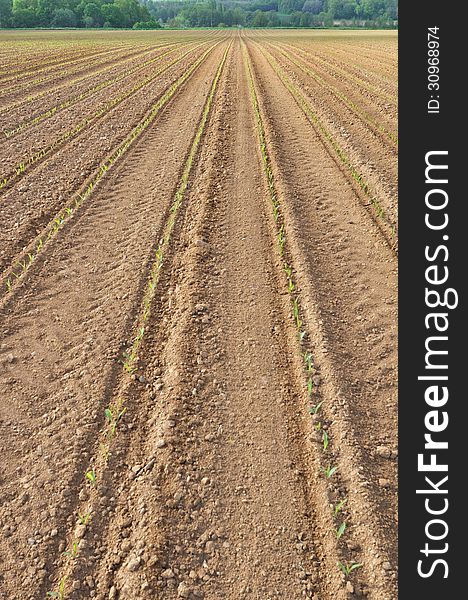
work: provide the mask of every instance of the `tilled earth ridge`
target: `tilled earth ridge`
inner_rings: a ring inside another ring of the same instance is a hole
[[[0,158],[2,162],[2,171],[7,173],[18,164],[27,159],[24,155],[24,147],[27,146],[30,155],[53,143],[67,132],[75,127],[86,117],[90,118],[100,110],[104,110],[108,105],[126,93],[130,93],[132,89],[140,83],[144,84],[147,80],[150,85],[142,87],[142,92],[151,97],[151,77],[154,73],[183,55],[187,50],[183,48],[174,47],[172,52],[168,52],[171,48],[164,49],[158,53],[162,55],[160,60],[145,67],[139,71],[130,75],[123,80],[118,80],[115,84],[101,90],[70,107],[65,113],[61,111],[47,119],[44,123],[40,121],[9,139],[4,152],[0,152]],[[135,99],[133,95],[128,99],[133,102]]]
[[[387,111],[396,119],[397,93],[396,82],[385,82],[375,77],[375,73],[370,71],[366,71],[347,62],[333,60],[329,55],[319,53],[317,50],[312,54],[308,49],[302,46],[293,44],[289,41],[280,43],[286,43],[286,46],[297,52],[299,56],[306,57],[310,63],[324,74],[330,73],[336,79],[349,83],[360,84],[352,88],[353,93],[362,94],[370,93],[375,100],[381,107]]]
[[[5,464],[0,481],[0,598],[41,598],[64,582],[67,598],[138,600],[148,598],[264,599],[285,598],[393,600],[396,596],[396,311],[396,257],[348,178],[265,58],[261,32],[222,37],[149,128],[99,184],[88,199],[1,302],[0,394],[9,401],[0,405],[0,444]],[[154,258],[165,226],[173,217],[176,224],[162,260],[161,272],[132,377],[122,370],[121,360],[130,349]],[[305,343],[298,342],[271,199],[272,189],[279,199],[286,238],[286,258],[292,266],[306,332]],[[104,467],[100,458],[106,435],[104,408],[117,399],[125,399],[125,408]],[[208,98],[214,88],[213,103],[192,165],[189,153]],[[308,397],[302,354],[305,346],[312,351],[314,364],[313,395]],[[189,180],[179,211],[170,210],[181,181]],[[30,174],[31,197],[41,180],[35,173],[48,174],[46,163]],[[259,144],[258,117],[265,128],[266,163]],[[364,563],[346,578],[337,564]],[[328,480],[322,470],[333,463],[339,470]],[[83,475],[96,464],[96,485]],[[265,169],[271,167],[274,181],[269,189]],[[332,511],[342,499],[346,500],[337,518]],[[324,449],[322,431],[328,431],[330,447]],[[372,58],[375,44],[360,50]],[[253,92],[258,98],[260,114],[256,118]],[[339,537],[335,530],[342,521],[347,525]],[[6,193],[13,193],[27,180],[27,176]],[[309,414],[323,400],[320,414]],[[30,228],[16,248],[34,233]],[[304,74],[296,82],[307,87]],[[50,201],[50,214],[59,207]]]

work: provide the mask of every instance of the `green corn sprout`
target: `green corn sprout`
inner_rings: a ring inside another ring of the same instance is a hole
[[[361,563],[357,563],[353,561],[352,560],[350,564],[338,562],[338,565],[340,569],[345,575],[346,577],[350,577],[349,576],[353,570],[357,569],[362,567],[364,565]]]
[[[325,475],[327,479],[330,479],[333,475],[338,469],[338,467],[336,466],[331,467],[330,465],[326,467],[321,467],[320,469]]]

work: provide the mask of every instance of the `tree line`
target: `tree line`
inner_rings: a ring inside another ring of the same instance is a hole
[[[133,28],[135,24],[150,21],[151,17],[147,8],[136,0],[0,0],[0,27],[30,28],[35,27],[90,27]]]
[[[0,0],[0,27],[30,28],[35,27],[92,27],[148,29],[166,27],[233,27],[237,26],[258,27],[330,27],[338,21],[348,25],[361,25],[385,27],[392,26],[398,18],[397,0],[198,0],[5,0]]]

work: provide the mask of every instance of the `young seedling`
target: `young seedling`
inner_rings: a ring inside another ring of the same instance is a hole
[[[342,537],[345,532],[347,526],[346,522],[343,522],[336,531],[336,538],[339,539]]]
[[[362,567],[364,565],[361,563],[357,563],[353,561],[352,560],[350,564],[338,562],[338,565],[340,569],[345,575],[348,578],[351,573],[351,572],[357,569]]]
[[[297,298],[294,298],[293,303],[293,313],[296,324],[297,329],[301,329],[302,326],[302,322],[299,315],[299,302]]]
[[[313,369],[313,359],[312,355],[310,351],[306,351],[304,354],[304,360],[306,365],[306,369],[308,373],[311,373]]]
[[[47,592],[46,596],[50,598],[54,598],[58,600],[63,600],[65,599],[65,595],[66,577],[62,577],[62,578],[59,583],[58,591],[51,591]]]
[[[77,557],[79,553],[78,546],[78,542],[79,541],[75,540],[72,543],[71,550],[63,552],[63,555],[69,557],[73,559],[77,558]]]
[[[328,434],[326,430],[323,430],[322,438],[323,442],[323,447],[324,451],[326,451],[328,447],[329,443],[329,438]]]
[[[10,292],[11,292],[12,288],[12,283],[11,279],[8,279],[6,282],[7,291]]]
[[[80,523],[81,524],[85,526],[91,521],[91,512],[89,512],[82,514],[83,513],[78,513],[78,519]]]
[[[326,467],[327,468],[321,467],[320,469],[325,475],[327,479],[330,479],[333,475],[338,469],[338,467],[336,466],[331,467],[330,465]]]
[[[105,408],[105,415],[110,427],[109,432],[112,438],[115,434],[116,429],[119,422],[125,413],[126,411],[126,407],[121,411],[114,412],[109,408]]]
[[[94,469],[92,469],[86,472],[86,478],[90,481],[92,485],[96,485],[96,475]]]
[[[317,414],[321,407],[323,403],[323,400],[316,405],[313,406],[309,408],[309,412],[314,415]]]
[[[333,511],[335,518],[341,512],[344,506],[347,502],[347,497],[336,504]]]

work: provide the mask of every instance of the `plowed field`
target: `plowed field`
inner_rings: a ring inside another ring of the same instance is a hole
[[[0,592],[5,600],[53,598],[115,600],[174,599],[395,600],[397,575],[397,346],[397,109],[396,36],[393,32],[217,31],[0,33]]]

